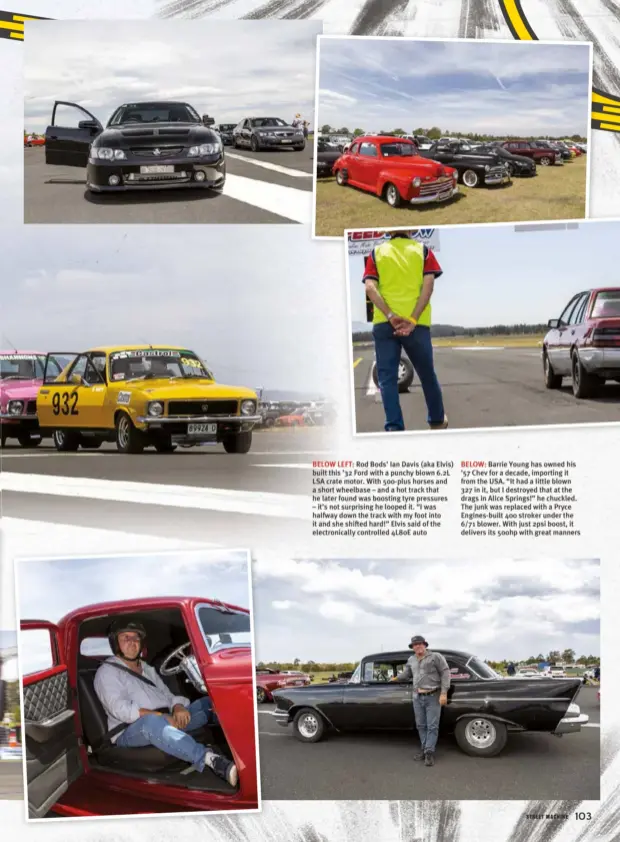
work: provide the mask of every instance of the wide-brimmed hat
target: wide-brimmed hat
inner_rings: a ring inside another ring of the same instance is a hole
[[[411,638],[408,648],[413,649],[413,646],[417,644],[424,644],[428,648],[428,643],[423,636],[417,635]]]

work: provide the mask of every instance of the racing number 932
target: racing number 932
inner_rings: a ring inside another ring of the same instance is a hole
[[[78,415],[79,413],[77,408],[78,402],[78,395],[77,391],[72,393],[67,391],[63,392],[55,392],[52,399],[53,414],[57,416],[60,414],[67,415]]]

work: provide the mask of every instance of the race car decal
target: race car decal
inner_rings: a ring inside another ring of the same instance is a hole
[[[157,357],[168,357],[177,358],[181,356],[180,351],[164,349],[137,349],[115,352],[109,356],[113,360],[140,357],[146,358]]]
[[[31,361],[37,359],[37,355],[33,354],[0,354],[0,360],[6,360],[14,361],[24,360]]]
[[[16,40],[24,40],[24,22],[27,20],[47,20],[47,18],[4,11],[0,11],[0,37]]]
[[[123,405],[127,405],[130,403],[131,393],[127,391],[122,391],[118,393],[117,404]]]

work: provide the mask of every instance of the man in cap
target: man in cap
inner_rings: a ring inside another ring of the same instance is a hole
[[[385,415],[384,430],[389,431],[401,431],[405,429],[398,391],[398,372],[402,350],[406,353],[419,377],[427,408],[427,422],[431,430],[448,428],[448,420],[444,408],[442,393],[434,367],[431,333],[431,300],[435,281],[443,272],[431,249],[410,237],[410,231],[387,231],[389,239],[375,248],[367,258],[363,279],[367,296],[373,306],[373,333],[378,379]]]
[[[421,751],[414,756],[415,760],[424,760],[426,766],[434,766],[434,756],[438,735],[441,707],[447,703],[447,696],[450,685],[450,669],[445,658],[438,652],[430,651],[424,637],[417,635],[412,638],[409,647],[415,653],[408,660],[402,673],[394,680],[401,681],[412,681],[413,691],[413,704],[415,720],[421,744]]]
[[[212,747],[200,744],[189,733],[209,724],[218,724],[210,700],[207,696],[190,703],[186,697],[173,695],[154,668],[140,659],[147,633],[143,625],[133,621],[117,621],[110,626],[108,637],[113,654],[97,670],[94,685],[95,691],[107,714],[110,739],[117,746],[127,748],[153,745],[166,752],[191,764],[188,770],[195,769],[201,773],[206,767],[235,787],[238,781],[238,772],[234,763],[214,751]]]

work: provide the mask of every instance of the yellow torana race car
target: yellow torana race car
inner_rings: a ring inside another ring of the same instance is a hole
[[[99,347],[82,353],[51,353],[47,355],[43,383],[38,393],[36,408],[41,430],[52,436],[58,451],[77,451],[79,447],[95,450],[105,441],[116,441],[117,449],[124,453],[139,453],[151,445],[160,453],[172,452],[177,445],[188,446],[220,442],[228,453],[247,453],[251,446],[253,426],[261,419],[257,412],[258,398],[256,392],[248,388],[218,384],[201,359],[193,352],[180,346],[137,346]]]

